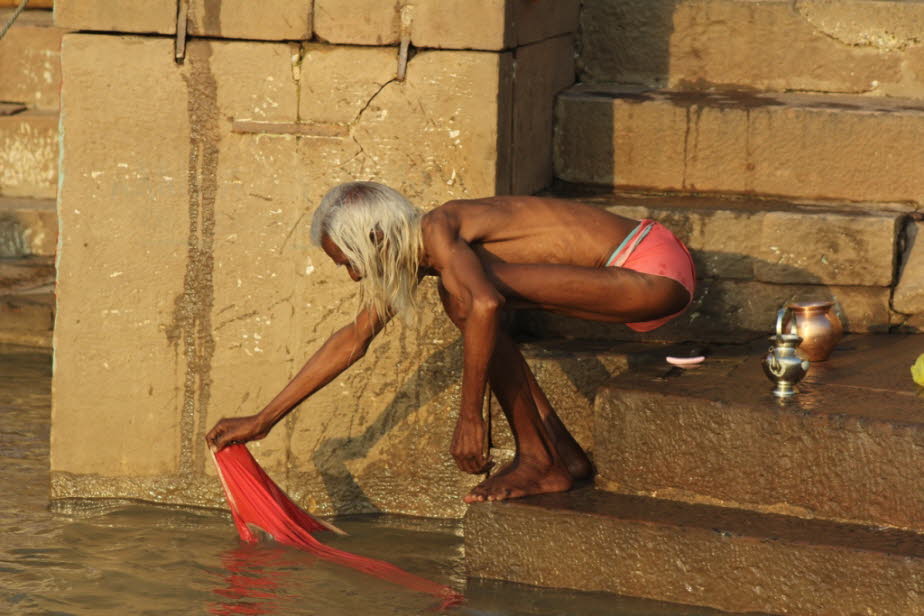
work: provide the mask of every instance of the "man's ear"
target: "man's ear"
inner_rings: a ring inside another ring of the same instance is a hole
[[[377,245],[381,243],[384,237],[384,232],[380,229],[377,228],[372,231],[370,231],[369,235],[370,239],[373,243]]]

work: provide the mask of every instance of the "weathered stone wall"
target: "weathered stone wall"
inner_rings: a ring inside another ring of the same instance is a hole
[[[280,0],[260,9],[280,17],[286,27],[252,17],[247,9],[231,3],[190,2],[185,59],[175,62],[176,2],[146,2],[134,7],[99,1],[60,0],[55,8],[58,25],[96,32],[68,34],[63,43],[59,259],[51,461],[53,497],[129,497],[176,503],[219,504],[221,497],[201,436],[219,417],[255,413],[288,381],[329,334],[347,323],[355,307],[355,286],[306,238],[312,210],[328,187],[345,180],[368,179],[388,183],[425,208],[450,199],[538,189],[550,181],[553,96],[573,81],[572,33],[577,23],[577,2],[465,2],[453,20],[423,1],[412,15],[392,2],[315,2]],[[447,452],[458,402],[459,337],[438,308],[433,287],[425,288],[425,312],[417,324],[390,323],[359,365],[309,400],[252,449],[285,489],[318,513],[381,511],[439,516],[461,515],[461,497],[476,479],[458,472]],[[399,40],[403,33],[413,44],[404,81],[397,79]],[[154,33],[165,36],[129,36],[117,32]],[[199,39],[197,35],[255,40]]]

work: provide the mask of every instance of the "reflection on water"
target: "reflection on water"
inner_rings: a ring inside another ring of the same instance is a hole
[[[272,543],[240,544],[229,515],[222,511],[166,508],[130,503],[90,502],[59,515],[47,510],[50,403],[50,356],[20,348],[0,346],[0,495],[0,614],[132,614],[303,615],[336,616],[430,614],[437,612],[435,599],[315,558],[309,554]],[[680,608],[598,594],[543,590],[504,583],[465,580],[461,533],[458,523],[382,516],[337,520],[351,537],[325,536],[325,541],[359,554],[388,560],[410,571],[465,592],[467,603],[450,611],[461,615],[496,616],[569,614],[594,616],[707,614],[711,611]]]

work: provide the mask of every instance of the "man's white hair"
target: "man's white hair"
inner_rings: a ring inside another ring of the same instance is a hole
[[[325,195],[313,216],[311,228],[311,240],[318,246],[326,234],[349,260],[355,271],[361,276],[359,310],[372,306],[379,315],[399,314],[411,318],[417,309],[416,294],[422,240],[420,222],[423,213],[398,192],[384,185],[373,182],[350,182],[334,187]]]

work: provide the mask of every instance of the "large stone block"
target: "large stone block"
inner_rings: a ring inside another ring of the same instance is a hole
[[[177,13],[177,0],[127,0],[117,3],[108,2],[104,0],[56,0],[54,13],[55,25],[63,28],[102,31],[163,34],[172,35],[176,33]],[[170,50],[171,57],[174,52]]]
[[[317,36],[324,41],[341,44],[378,45],[393,45],[399,41],[401,29],[401,3],[393,0],[314,0],[314,29]]]
[[[190,0],[188,4],[187,23],[187,34],[210,37],[267,40],[305,40],[311,37],[311,25],[312,3],[307,0],[274,0],[257,5],[245,0],[224,0],[220,2],[205,0]],[[104,0],[58,0],[55,9],[55,22],[59,27],[107,32],[152,33],[171,35],[176,33],[178,4],[176,0],[132,1],[115,4]]]
[[[845,339],[826,362],[813,364],[800,386],[800,394],[782,404],[770,394],[771,385],[759,365],[764,345],[711,356],[702,368],[660,381],[644,371],[618,377],[598,393],[595,420],[595,455],[599,485],[607,489],[809,517],[817,517],[924,530],[921,449],[924,445],[924,417],[907,369],[921,351],[921,336],[881,336]]]
[[[62,46],[63,170],[68,180],[62,184],[60,222],[67,231],[61,238],[58,275],[59,315],[55,330],[55,360],[58,364],[53,385],[59,396],[52,409],[51,472],[110,478],[132,476],[139,497],[147,478],[177,473],[183,463],[180,445],[184,433],[183,385],[186,357],[167,340],[177,295],[182,292],[187,248],[185,230],[190,227],[188,208],[183,206],[189,190],[190,117],[186,114],[187,88],[182,71],[173,60],[171,39],[67,35]],[[67,495],[61,488],[53,489],[53,496]],[[106,495],[95,490],[85,495]]]
[[[924,182],[916,171],[924,162],[924,143],[915,137],[924,125],[924,106],[911,100],[792,94],[766,95],[655,91],[579,86],[560,96],[557,113],[556,168],[558,176],[567,181],[661,190],[776,195],[808,199],[830,199],[879,202],[924,200]]]
[[[605,592],[719,609],[733,613],[802,614],[808,616],[915,614],[924,611],[924,547],[919,533],[739,511],[709,506],[672,503],[659,500],[583,490],[577,492],[471,506],[465,518],[466,568],[469,576],[506,580],[530,585]]]
[[[910,224],[906,232],[907,253],[904,260],[892,300],[894,309],[900,313],[911,314],[924,314],[924,222],[915,222]]]
[[[309,126],[299,145],[312,195],[319,198],[334,179],[361,178],[387,182],[421,206],[432,206],[453,198],[467,198],[510,191],[498,189],[510,184],[510,153],[500,135],[509,130],[510,119],[498,97],[511,97],[513,59],[510,55],[481,52],[424,51],[415,55],[408,65],[407,78],[402,82],[393,79],[397,64],[390,64],[386,50],[373,48],[309,47],[302,68],[302,99],[300,120]],[[338,81],[326,88],[322,80],[324,74],[335,76]],[[340,132],[327,130],[330,124],[340,125]],[[483,96],[484,91],[496,93],[490,97]]]
[[[924,22],[924,11],[918,3],[860,0],[830,2],[771,0],[757,2],[730,0],[595,0],[584,3],[582,52],[580,60],[582,81],[636,83],[684,89],[722,88],[781,91],[806,91],[924,97],[915,27]]]
[[[38,110],[57,110],[60,84],[60,44],[64,30],[52,27],[52,13],[44,11],[30,11],[22,14],[0,42],[0,100],[18,102]],[[0,10],[0,23],[6,23],[12,11]]]
[[[312,0],[272,0],[255,3],[248,0],[191,0],[189,4],[188,23],[188,34],[193,35],[226,38],[276,41],[289,40],[306,40],[312,37]]]
[[[433,51],[418,53],[410,62],[407,81],[380,80],[377,49],[329,49],[357,63],[354,85],[335,70],[318,70],[313,45],[303,60],[290,44],[192,40],[184,64],[173,62],[171,39],[82,35],[65,36],[63,109],[64,177],[61,200],[60,315],[56,329],[56,396],[52,442],[52,489],[54,498],[89,496],[142,498],[174,503],[219,504],[221,497],[201,436],[219,417],[255,413],[286,383],[332,331],[350,322],[357,289],[307,238],[312,208],[332,185],[348,179],[375,179],[396,186],[422,206],[493,192],[498,181],[498,104],[482,94],[497,91],[512,62],[508,54]],[[313,397],[252,449],[271,474],[313,511],[345,513],[375,510],[448,517],[462,515],[461,497],[477,479],[457,471],[448,451],[458,399],[459,336],[440,312],[432,285],[427,285],[422,321],[414,325],[390,324],[359,365]],[[334,91],[333,103],[298,106],[298,88],[309,82],[319,95]],[[356,92],[370,98],[342,115],[323,115]]]
[[[58,138],[58,116],[53,112],[24,112],[8,116],[0,116],[0,195],[9,196],[45,198],[55,198],[57,191]]]

